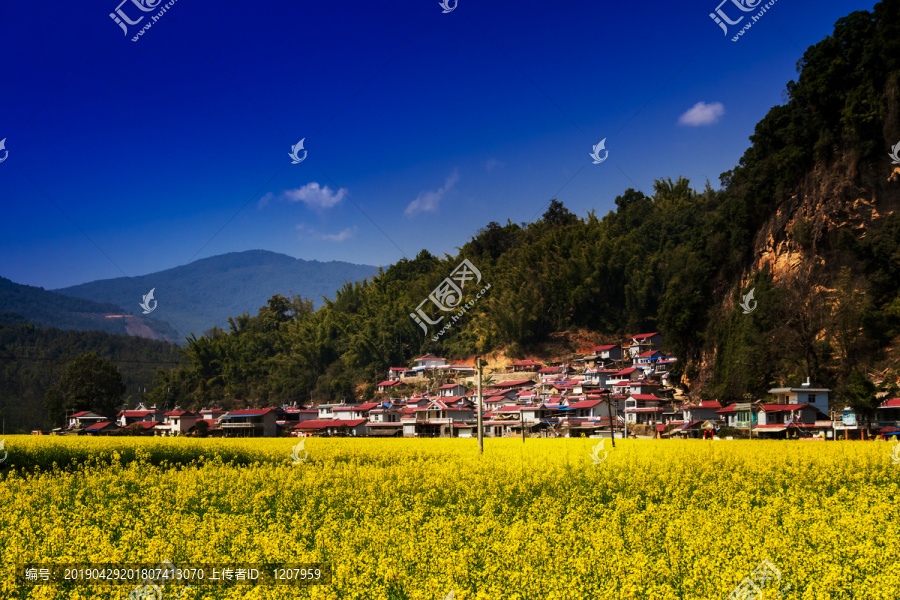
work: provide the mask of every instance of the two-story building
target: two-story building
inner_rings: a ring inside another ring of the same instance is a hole
[[[277,433],[277,422],[279,418],[279,410],[274,408],[261,408],[259,409],[245,409],[232,411],[220,417],[219,422],[224,434],[229,437],[275,437]],[[297,428],[312,421],[305,421],[297,424]]]
[[[808,377],[806,382],[797,387],[772,388],[768,392],[776,397],[771,403],[776,405],[799,404],[808,404],[814,407],[822,413],[829,414],[829,395],[831,391],[829,388],[819,387],[812,385]]]

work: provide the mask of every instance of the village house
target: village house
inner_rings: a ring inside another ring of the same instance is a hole
[[[381,393],[390,392],[395,390],[398,391],[402,390],[407,387],[407,384],[397,379],[393,380],[388,380],[380,382],[376,386],[376,391]]]
[[[882,435],[888,436],[889,435],[894,436],[900,434],[900,398],[895,398],[884,401],[880,404],[876,410],[876,422],[879,428],[876,432]]]
[[[651,394],[633,394],[628,396],[626,401],[624,410],[626,421],[633,424],[655,424],[661,421],[664,410],[663,399]]]
[[[545,366],[541,363],[530,360],[523,360],[512,364],[508,368],[508,372],[537,372]]]
[[[829,411],[829,395],[831,390],[827,388],[816,387],[811,384],[808,377],[806,382],[797,387],[773,388],[768,392],[776,397],[772,404],[778,404],[782,405],[793,404],[808,404],[814,407],[821,412],[827,415]]]
[[[448,364],[448,362],[445,358],[438,357],[432,354],[427,354],[414,360],[416,366],[412,370],[418,375],[423,375],[428,371],[433,371]]]
[[[107,422],[107,418],[91,411],[80,411],[70,415],[67,419],[67,429],[83,429],[95,424]]]
[[[721,415],[718,411],[724,407],[717,401],[701,401],[700,403],[692,405],[683,405],[681,408],[683,415],[684,422],[721,421]]]
[[[365,403],[358,405],[341,405],[333,408],[334,418],[340,420],[355,420],[362,419],[367,420],[369,411],[381,405],[378,403]]]
[[[378,407],[371,409],[368,414],[367,431],[370,435],[379,436],[402,436],[402,425],[401,420],[404,406],[400,404],[390,404],[386,403]]]
[[[108,435],[117,431],[120,429],[115,422],[109,421],[103,421],[91,424],[85,427],[83,431],[85,435],[97,436],[102,435]]]
[[[298,434],[304,436],[325,436],[329,437],[362,436],[366,434],[366,427],[367,419],[315,419],[301,422],[293,426],[293,431]]]
[[[388,381],[399,381],[402,377],[408,376],[407,374],[412,372],[411,370],[405,367],[390,367],[388,373]]]
[[[619,344],[607,344],[605,345],[598,345],[591,349],[591,353],[597,356],[606,363],[617,361],[621,361],[623,357],[622,348]]]
[[[767,437],[776,434],[775,437],[783,437],[791,428],[805,432],[807,436],[814,431],[832,429],[832,423],[823,419],[822,422],[817,423],[818,417],[828,417],[811,404],[788,403],[790,404],[764,404],[759,406],[757,410],[757,423],[753,428],[754,434],[766,434]]]
[[[318,419],[323,420],[328,420],[334,418],[334,414],[333,409],[336,407],[341,406],[341,404],[325,403],[323,404],[319,404],[316,408],[318,415]]]
[[[657,350],[661,348],[662,342],[662,336],[657,332],[640,334],[632,336],[630,346],[630,356],[633,358],[649,350]]]
[[[643,377],[643,370],[638,367],[628,367],[610,375],[610,379],[620,380],[627,379],[631,381],[635,381]]]
[[[446,384],[437,388],[437,392],[439,397],[451,397],[465,395],[467,391],[464,385],[458,384]]]
[[[154,428],[163,435],[181,435],[189,431],[196,423],[200,418],[200,414],[190,411],[183,410],[177,406],[173,411],[169,411],[164,414],[163,422]]]
[[[225,435],[231,437],[275,437],[277,432],[280,409],[270,408],[262,408],[260,409],[245,409],[232,411],[220,417],[219,422]],[[305,421],[298,424],[299,426],[312,421]]]
[[[663,359],[666,355],[657,350],[647,350],[632,358],[632,365],[637,366],[652,367],[656,361]]]
[[[404,415],[401,421],[403,425],[403,433],[405,437],[454,437],[454,433],[465,423],[470,424],[475,417],[475,412],[467,398],[448,398],[446,399],[433,399],[427,406],[417,407],[412,415]]]
[[[116,416],[116,421],[119,427],[126,427],[136,422],[143,421],[143,422],[162,421],[164,416],[163,411],[154,406],[148,409],[141,403],[136,409],[120,411]]]

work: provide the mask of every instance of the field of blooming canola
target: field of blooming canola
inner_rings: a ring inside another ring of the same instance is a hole
[[[15,567],[24,563],[156,563],[167,558],[180,567],[217,562],[254,563],[326,562],[332,566],[332,584],[306,587],[191,587],[182,599],[442,599],[455,590],[455,599],[724,599],[766,557],[780,570],[785,599],[896,598],[900,577],[897,547],[900,536],[900,466],[890,461],[891,444],[883,442],[676,441],[618,441],[598,465],[591,455],[596,439],[486,440],[484,457],[479,457],[475,440],[307,439],[308,459],[294,466],[289,456],[296,439],[247,439],[74,438],[7,436],[8,459],[0,466],[0,597],[30,599],[126,599],[134,587],[90,585],[71,588],[26,584]]]

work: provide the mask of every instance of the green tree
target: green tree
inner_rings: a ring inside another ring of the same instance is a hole
[[[54,422],[62,421],[67,410],[89,410],[111,419],[116,413],[126,389],[121,373],[111,362],[100,359],[96,353],[91,352],[81,355],[68,365],[59,381],[48,390],[45,396],[45,407]]]

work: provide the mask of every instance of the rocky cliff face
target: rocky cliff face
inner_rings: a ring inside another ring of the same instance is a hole
[[[900,166],[893,164],[886,150],[882,163],[861,168],[849,159],[830,166],[821,165],[804,177],[798,192],[782,203],[760,228],[754,237],[751,258],[740,279],[730,288],[723,284],[720,315],[725,315],[737,309],[732,291],[735,286],[744,291],[752,286],[754,273],[764,270],[771,272],[774,284],[779,287],[789,286],[799,278],[810,277],[814,293],[829,295],[833,292],[834,280],[841,268],[846,266],[859,273],[862,267],[857,256],[839,243],[839,238],[849,234],[858,239],[864,239],[880,228],[886,219],[900,209]],[[682,378],[693,396],[699,396],[705,383],[711,378],[717,350],[713,345],[702,352],[695,378]],[[889,143],[884,146],[888,150],[896,141]]]

